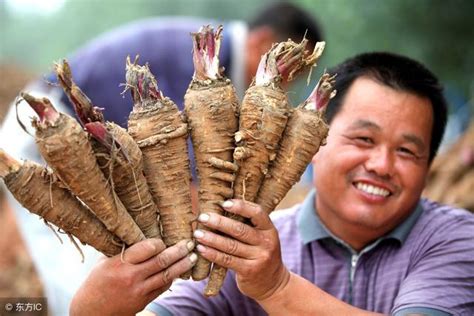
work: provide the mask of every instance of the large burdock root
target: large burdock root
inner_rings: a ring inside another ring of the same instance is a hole
[[[296,75],[306,69],[313,67],[324,49],[325,42],[318,42],[315,46],[314,51],[309,55],[306,50],[307,40],[305,38],[298,44],[290,40],[276,44],[262,57],[253,83],[246,92],[241,106],[239,120],[239,130],[235,136],[237,147],[234,152],[234,161],[238,164],[239,168],[234,184],[234,198],[241,199],[254,202],[261,184],[268,171],[269,163],[276,158],[279,143],[291,112],[291,107],[285,91],[281,87],[282,80],[290,81],[294,79]],[[222,267],[217,266],[212,269],[205,292],[205,296],[213,296],[217,295],[225,279],[226,269]],[[231,216],[236,219],[242,221],[240,216]]]
[[[92,136],[90,140],[100,168],[111,186],[143,233],[148,238],[161,238],[158,217],[158,210],[154,202],[143,173],[143,163],[142,152],[132,137],[123,128],[112,122],[105,122],[100,108],[93,106],[91,101],[74,82],[70,68],[66,60],[59,64],[55,64],[55,70],[59,82],[73,105],[77,115],[88,133]]]
[[[198,195],[200,212],[206,212],[223,213],[220,205],[223,201],[233,197],[233,191],[232,186],[237,168],[233,161],[234,141],[233,137],[238,127],[238,100],[232,83],[223,75],[219,65],[218,57],[221,39],[222,26],[215,33],[211,27],[205,25],[197,33],[193,33],[193,56],[195,71],[193,78],[185,95],[185,111],[191,135],[196,163],[199,185]],[[200,255],[197,262],[193,268],[192,276],[194,280],[201,280],[206,278],[210,272],[211,263]],[[198,229],[202,227],[198,224]]]
[[[255,201],[260,185],[268,171],[268,164],[275,159],[279,142],[291,113],[291,107],[285,91],[279,86],[284,78],[289,81],[293,79],[296,74],[307,68],[314,66],[324,48],[324,42],[317,43],[313,53],[308,56],[304,52],[308,40],[304,39],[299,45],[290,40],[274,45],[269,52],[262,57],[254,82],[246,92],[242,103],[239,120],[239,130],[235,136],[237,147],[234,152],[234,158],[239,167],[234,187],[235,193],[233,197],[250,201]]]
[[[110,232],[115,234],[128,245],[134,244],[146,238],[130,216],[122,203],[114,194],[98,165],[87,134],[76,120],[62,113],[57,112],[48,98],[37,98],[23,92],[21,96],[33,109],[39,117],[33,119],[33,125],[36,130],[36,142],[42,156],[54,172],[73,194],[77,196],[104,224]]]
[[[45,220],[55,225],[66,233],[74,236],[80,240],[83,244],[87,244],[93,247],[107,256],[112,256],[121,252],[121,241],[104,226],[90,211],[87,207],[76,199],[52,173],[51,171],[31,161],[26,161],[22,163],[14,159],[0,149],[0,175],[3,179],[8,189],[22,206]]]
[[[187,146],[188,127],[176,105],[172,100],[163,96],[162,92],[158,89],[157,82],[147,66],[140,66],[132,62],[127,58],[126,74],[127,88],[131,90],[134,106],[128,121],[128,131],[138,144],[143,154],[144,166],[144,173],[154,200],[160,211],[160,221],[162,228],[162,236],[166,246],[171,246],[182,240],[192,238],[192,224],[196,216],[192,213],[190,187],[191,177]]]
[[[321,78],[308,99],[294,110],[287,124],[276,159],[272,163],[268,172],[260,188],[256,201],[266,213],[271,213],[275,208],[286,195],[293,185],[297,183],[319,148],[324,142],[328,132],[329,128],[323,117],[324,111],[330,99],[335,95],[334,84],[334,78],[326,73]]]

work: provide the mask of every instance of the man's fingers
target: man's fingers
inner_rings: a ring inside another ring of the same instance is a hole
[[[215,213],[202,213],[198,218],[199,222],[203,223],[206,226],[213,229],[233,237],[238,240],[246,244],[255,245],[259,244],[259,237],[256,230],[252,227],[246,224]],[[200,230],[194,232],[194,238],[200,238],[201,232]],[[229,245],[230,248],[234,245]]]
[[[198,230],[194,231],[194,236],[198,242],[216,249],[234,256],[245,258],[249,258],[253,255],[251,246],[243,243],[235,239],[219,235],[210,231]]]
[[[147,260],[153,256],[163,251],[166,247],[162,240],[157,238],[150,238],[152,239],[147,239],[131,246],[130,248],[126,249],[123,256],[123,260],[128,263],[133,264],[137,264]]]
[[[191,253],[191,254],[187,256],[176,262],[167,268],[159,272],[154,274],[147,278],[144,282],[144,287],[147,292],[159,291],[161,289],[166,290],[170,286],[172,281],[184,273],[190,270],[193,266],[197,260],[197,256],[195,253]]]
[[[257,228],[261,230],[265,230],[272,229],[274,226],[270,219],[269,215],[264,212],[259,205],[254,203],[242,200],[236,199],[231,199],[233,200],[228,200],[223,203],[222,206],[225,210],[231,213],[237,214],[250,219],[253,225]]]
[[[221,252],[213,248],[202,245],[197,245],[197,249],[202,256],[208,260],[226,268],[231,269],[235,271],[239,271],[243,268],[248,267],[249,261],[238,257],[233,256],[229,254]]]
[[[190,240],[183,240],[172,246],[167,248],[144,263],[140,268],[142,270],[146,277],[153,275],[167,268],[171,265],[189,254],[194,247],[194,242]]]

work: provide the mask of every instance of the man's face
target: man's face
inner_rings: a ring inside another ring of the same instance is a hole
[[[407,92],[395,90],[366,77],[362,77],[355,80],[347,93],[341,109],[332,121],[326,145],[321,147],[313,159],[315,182],[317,192],[316,207],[323,222],[332,232],[344,239],[356,235],[371,237],[377,237],[392,229],[408,215],[416,204],[423,188],[426,174],[428,170],[428,160],[433,116],[430,100]]]

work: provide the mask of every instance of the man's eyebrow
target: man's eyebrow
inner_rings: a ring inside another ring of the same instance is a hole
[[[420,151],[420,152],[424,152],[426,145],[421,138],[413,134],[404,134],[403,137],[405,140],[406,141],[414,144]]]
[[[368,128],[372,129],[381,130],[380,126],[379,126],[375,123],[371,121],[363,119],[359,119],[350,125],[351,130],[352,129],[359,129]]]

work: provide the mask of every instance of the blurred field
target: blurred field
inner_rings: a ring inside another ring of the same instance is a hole
[[[0,64],[0,74],[2,79],[0,81],[0,125],[3,120],[7,112],[8,107],[28,81],[34,78],[34,74],[21,67],[16,65],[3,63],[4,64]]]
[[[33,264],[18,230],[13,212],[7,207],[5,199],[2,199],[0,209],[0,297],[41,297],[43,293],[42,286],[36,272]]]
[[[0,187],[0,289],[0,297],[37,297],[42,296],[43,290],[33,264],[18,230],[14,215],[12,211],[7,205],[2,185]],[[21,90],[34,76],[34,74],[18,66],[7,64],[0,64],[0,74],[2,78],[0,81],[0,126],[6,114],[9,106]]]
[[[439,155],[433,162],[428,179],[428,183],[424,192],[424,196],[436,201],[457,206],[474,212],[474,120],[472,120],[469,127],[453,145],[445,152]]]

